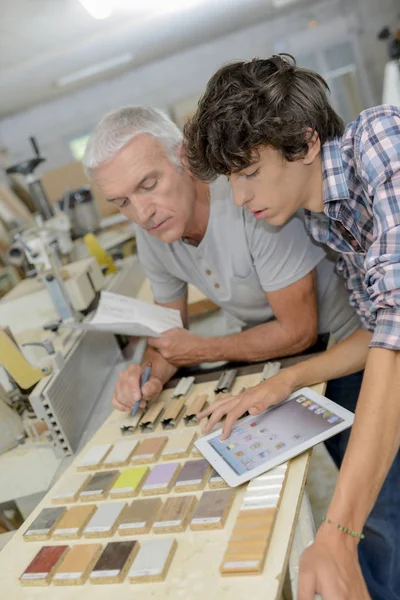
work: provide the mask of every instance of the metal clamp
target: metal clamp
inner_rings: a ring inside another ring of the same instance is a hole
[[[189,377],[182,377],[176,386],[172,395],[172,398],[178,398],[184,396],[186,396],[189,392],[194,383],[195,379],[194,375]]]
[[[214,389],[214,393],[228,392],[232,386],[237,374],[237,369],[234,369],[223,371]]]
[[[262,372],[262,376],[261,381],[263,381],[275,375],[279,372],[281,367],[281,363],[279,362],[269,362],[265,364],[265,365]]]

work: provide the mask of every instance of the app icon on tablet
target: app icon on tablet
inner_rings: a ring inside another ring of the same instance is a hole
[[[259,453],[259,455],[261,458],[265,458],[270,454],[267,451],[263,451]]]

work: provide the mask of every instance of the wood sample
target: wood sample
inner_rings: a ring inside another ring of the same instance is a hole
[[[163,460],[168,460],[188,457],[192,449],[195,440],[197,436],[193,431],[187,430],[179,430],[175,433],[170,435],[167,443],[162,453],[161,458]]]
[[[162,463],[164,464],[155,465],[148,476],[142,487],[142,494],[145,495],[162,494],[169,493],[175,483],[181,467],[180,463]]]
[[[228,484],[225,481],[218,473],[215,469],[213,469],[208,482],[208,485],[210,489],[216,489],[229,488]]]
[[[78,505],[70,508],[64,514],[53,532],[52,537],[54,540],[59,539],[59,540],[68,539],[76,539],[80,538],[85,527],[96,510],[96,505]]]
[[[178,399],[174,399],[170,402],[163,415],[161,422],[163,429],[168,430],[175,429],[180,419],[185,411],[185,398],[183,397]]]
[[[68,545],[62,545],[58,546],[43,546],[38,552],[20,577],[20,583],[25,586],[46,586],[50,584],[53,575],[62,558],[68,549]]]
[[[130,506],[126,506],[119,521],[118,532],[120,536],[129,535],[135,535],[149,532],[161,509],[162,505],[162,500],[158,497],[153,498],[134,500]]]
[[[137,446],[132,456],[131,461],[132,464],[145,464],[152,463],[157,461],[163,449],[167,442],[168,439],[165,435],[160,437],[149,438],[142,441],[139,446]]]
[[[77,464],[77,470],[81,471],[84,470],[94,470],[99,467],[108,454],[111,450],[113,444],[103,444],[99,445],[95,445],[91,446]]]
[[[219,529],[224,527],[227,518],[235,497],[235,490],[231,489],[223,489],[225,490],[208,491],[204,492],[201,497],[189,526],[192,530]]]
[[[153,525],[153,533],[166,533],[181,532],[185,530],[191,518],[197,503],[197,497],[188,495],[190,496],[182,496],[168,497],[161,510],[156,520]]]
[[[127,541],[109,542],[104,549],[101,555],[96,563],[90,576],[89,581],[94,584],[122,583],[134,560],[139,548],[139,543],[135,540]]]
[[[288,465],[284,464],[252,480],[248,486],[220,568],[221,575],[231,575],[256,574],[262,571],[274,527],[279,505],[284,487]]]
[[[128,579],[130,583],[152,582],[164,581],[176,550],[177,544],[175,539],[167,538],[156,540],[152,539],[141,542],[139,551],[128,574]]]
[[[198,395],[193,398],[188,404],[184,415],[184,419],[186,426],[193,426],[198,424],[197,414],[203,410],[207,406],[208,397],[207,393],[202,395]]]
[[[202,459],[198,460],[190,460],[185,462],[179,474],[175,486],[176,492],[194,491],[204,488],[211,472],[211,467],[206,459]]]
[[[115,468],[125,466],[129,463],[131,457],[138,443],[138,440],[130,440],[118,440],[114,445],[112,449],[103,462],[102,466],[107,468],[111,467]]]
[[[126,469],[122,471],[112,487],[109,494],[110,498],[117,498],[132,497],[138,494],[145,479],[148,473],[149,469],[147,466],[139,466]]]
[[[87,473],[73,473],[68,476],[65,480],[62,485],[58,487],[56,493],[52,497],[52,504],[58,504],[71,503],[76,502],[78,498],[80,493],[89,480],[91,476]]]
[[[56,527],[66,510],[66,507],[54,507],[43,509],[24,533],[23,537],[25,541],[42,541],[50,539],[52,532]]]
[[[57,568],[53,577],[52,584],[60,586],[82,585],[87,581],[88,577],[99,557],[102,551],[102,545],[98,543],[82,544],[73,546]]]
[[[96,511],[85,528],[83,533],[84,537],[89,538],[109,537],[113,535],[117,529],[122,512],[126,504],[125,502],[119,501],[120,502],[105,503],[98,506]]]
[[[110,471],[104,471],[95,473],[80,493],[79,499],[82,501],[104,500],[107,496],[109,491],[115,482],[119,475],[119,471],[115,470]]]
[[[149,432],[153,431],[156,427],[160,419],[162,412],[164,408],[164,402],[158,401],[159,402],[152,403],[149,408],[143,416],[140,422],[140,428],[142,432]]]

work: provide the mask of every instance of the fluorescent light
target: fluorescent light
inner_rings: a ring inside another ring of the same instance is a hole
[[[61,77],[56,82],[57,87],[65,87],[84,80],[114,69],[130,63],[133,61],[133,56],[130,52],[113,58],[90,66],[79,70],[75,72]]]
[[[110,0],[78,0],[81,4],[92,17],[96,19],[104,19],[109,17],[113,13],[114,3]]]
[[[148,11],[152,11],[156,13],[163,12],[170,12],[188,8],[192,5],[199,3],[204,0],[146,0],[144,3],[143,0],[78,0],[81,4],[92,17],[96,19],[104,19],[110,16],[114,11],[119,9],[126,10],[131,10],[143,12]],[[283,0],[285,2],[291,2],[296,0]],[[281,2],[282,0],[276,0]]]
[[[272,5],[276,8],[281,8],[286,6],[292,4],[296,3],[298,0],[272,0]]]

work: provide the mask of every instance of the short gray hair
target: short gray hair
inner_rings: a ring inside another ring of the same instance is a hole
[[[111,112],[104,116],[90,135],[82,162],[86,173],[91,178],[92,171],[105,162],[110,160],[125,146],[134,138],[142,134],[148,134],[160,142],[164,146],[167,156],[171,163],[178,167],[182,167],[177,151],[183,137],[181,130],[166,114],[156,108],[140,106],[127,106]]]

